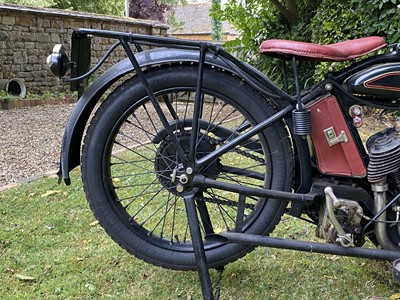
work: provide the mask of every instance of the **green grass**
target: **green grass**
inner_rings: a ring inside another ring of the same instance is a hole
[[[129,255],[110,239],[96,222],[86,202],[77,172],[73,172],[73,186],[58,185],[55,178],[45,178],[2,192],[0,198],[0,299],[202,299],[197,273],[172,271],[151,266]],[[392,278],[389,263],[368,260],[298,252],[276,249],[259,248],[244,258],[227,266],[222,279],[221,299],[399,299],[399,287]],[[314,236],[314,228],[286,217],[277,228],[276,235],[302,239]],[[217,273],[212,271],[213,280],[217,279]]]

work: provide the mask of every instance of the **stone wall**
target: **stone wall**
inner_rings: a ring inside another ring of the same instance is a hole
[[[78,28],[87,28],[111,30],[154,35],[166,35],[167,25],[152,21],[113,17],[92,14],[50,9],[42,9],[5,4],[0,4],[0,83],[0,87],[13,78],[19,78],[25,81],[27,93],[41,93],[45,91],[65,91],[69,89],[68,85],[60,84],[60,80],[54,77],[49,71],[45,62],[48,55],[52,52],[53,46],[57,43],[62,43],[70,54],[70,42],[72,31]],[[104,54],[115,41],[105,39],[93,38],[92,43],[92,64],[97,62],[100,57]],[[105,68],[126,57],[122,49],[107,60]]]

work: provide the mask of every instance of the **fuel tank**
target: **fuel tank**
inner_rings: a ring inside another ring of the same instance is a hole
[[[362,96],[383,98],[387,100],[400,97],[400,63],[386,63],[384,64],[374,65],[349,77],[345,82],[349,92],[353,93],[353,94]]]

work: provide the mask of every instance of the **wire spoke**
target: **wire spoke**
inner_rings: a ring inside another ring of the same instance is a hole
[[[159,120],[150,101],[146,99],[134,106],[126,119],[115,133],[110,155],[109,169],[109,180],[117,197],[116,201],[129,216],[133,230],[140,230],[151,240],[161,239],[166,247],[181,247],[186,243],[186,247],[190,245],[191,237],[183,199],[183,194],[177,191],[180,176],[184,170],[175,147],[180,146],[185,153],[189,152],[194,109],[195,91],[183,89],[177,92],[170,90],[163,94],[157,94],[161,106],[179,145],[173,144]],[[195,159],[203,157],[229,141],[252,128],[251,120],[248,120],[234,101],[227,102],[208,93],[201,93],[202,105],[200,109],[199,130],[195,146]],[[263,187],[265,179],[265,172],[269,165],[264,160],[264,142],[256,136],[243,142],[200,171],[205,176],[246,186]],[[238,202],[237,194],[216,189],[205,188],[199,191],[195,203],[200,220],[201,234],[204,236],[220,229],[230,230],[235,228]],[[260,198],[247,196],[246,212],[253,210]],[[208,248],[213,243],[207,243]]]

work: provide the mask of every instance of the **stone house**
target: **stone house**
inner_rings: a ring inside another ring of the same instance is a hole
[[[206,2],[202,3],[192,3],[185,5],[178,6],[173,8],[176,20],[182,23],[182,28],[169,28],[171,29],[167,32],[174,37],[183,39],[200,40],[212,40],[212,20],[209,14],[211,6],[211,2]],[[228,23],[223,21],[222,28],[222,41],[228,41],[236,38],[238,32]]]

